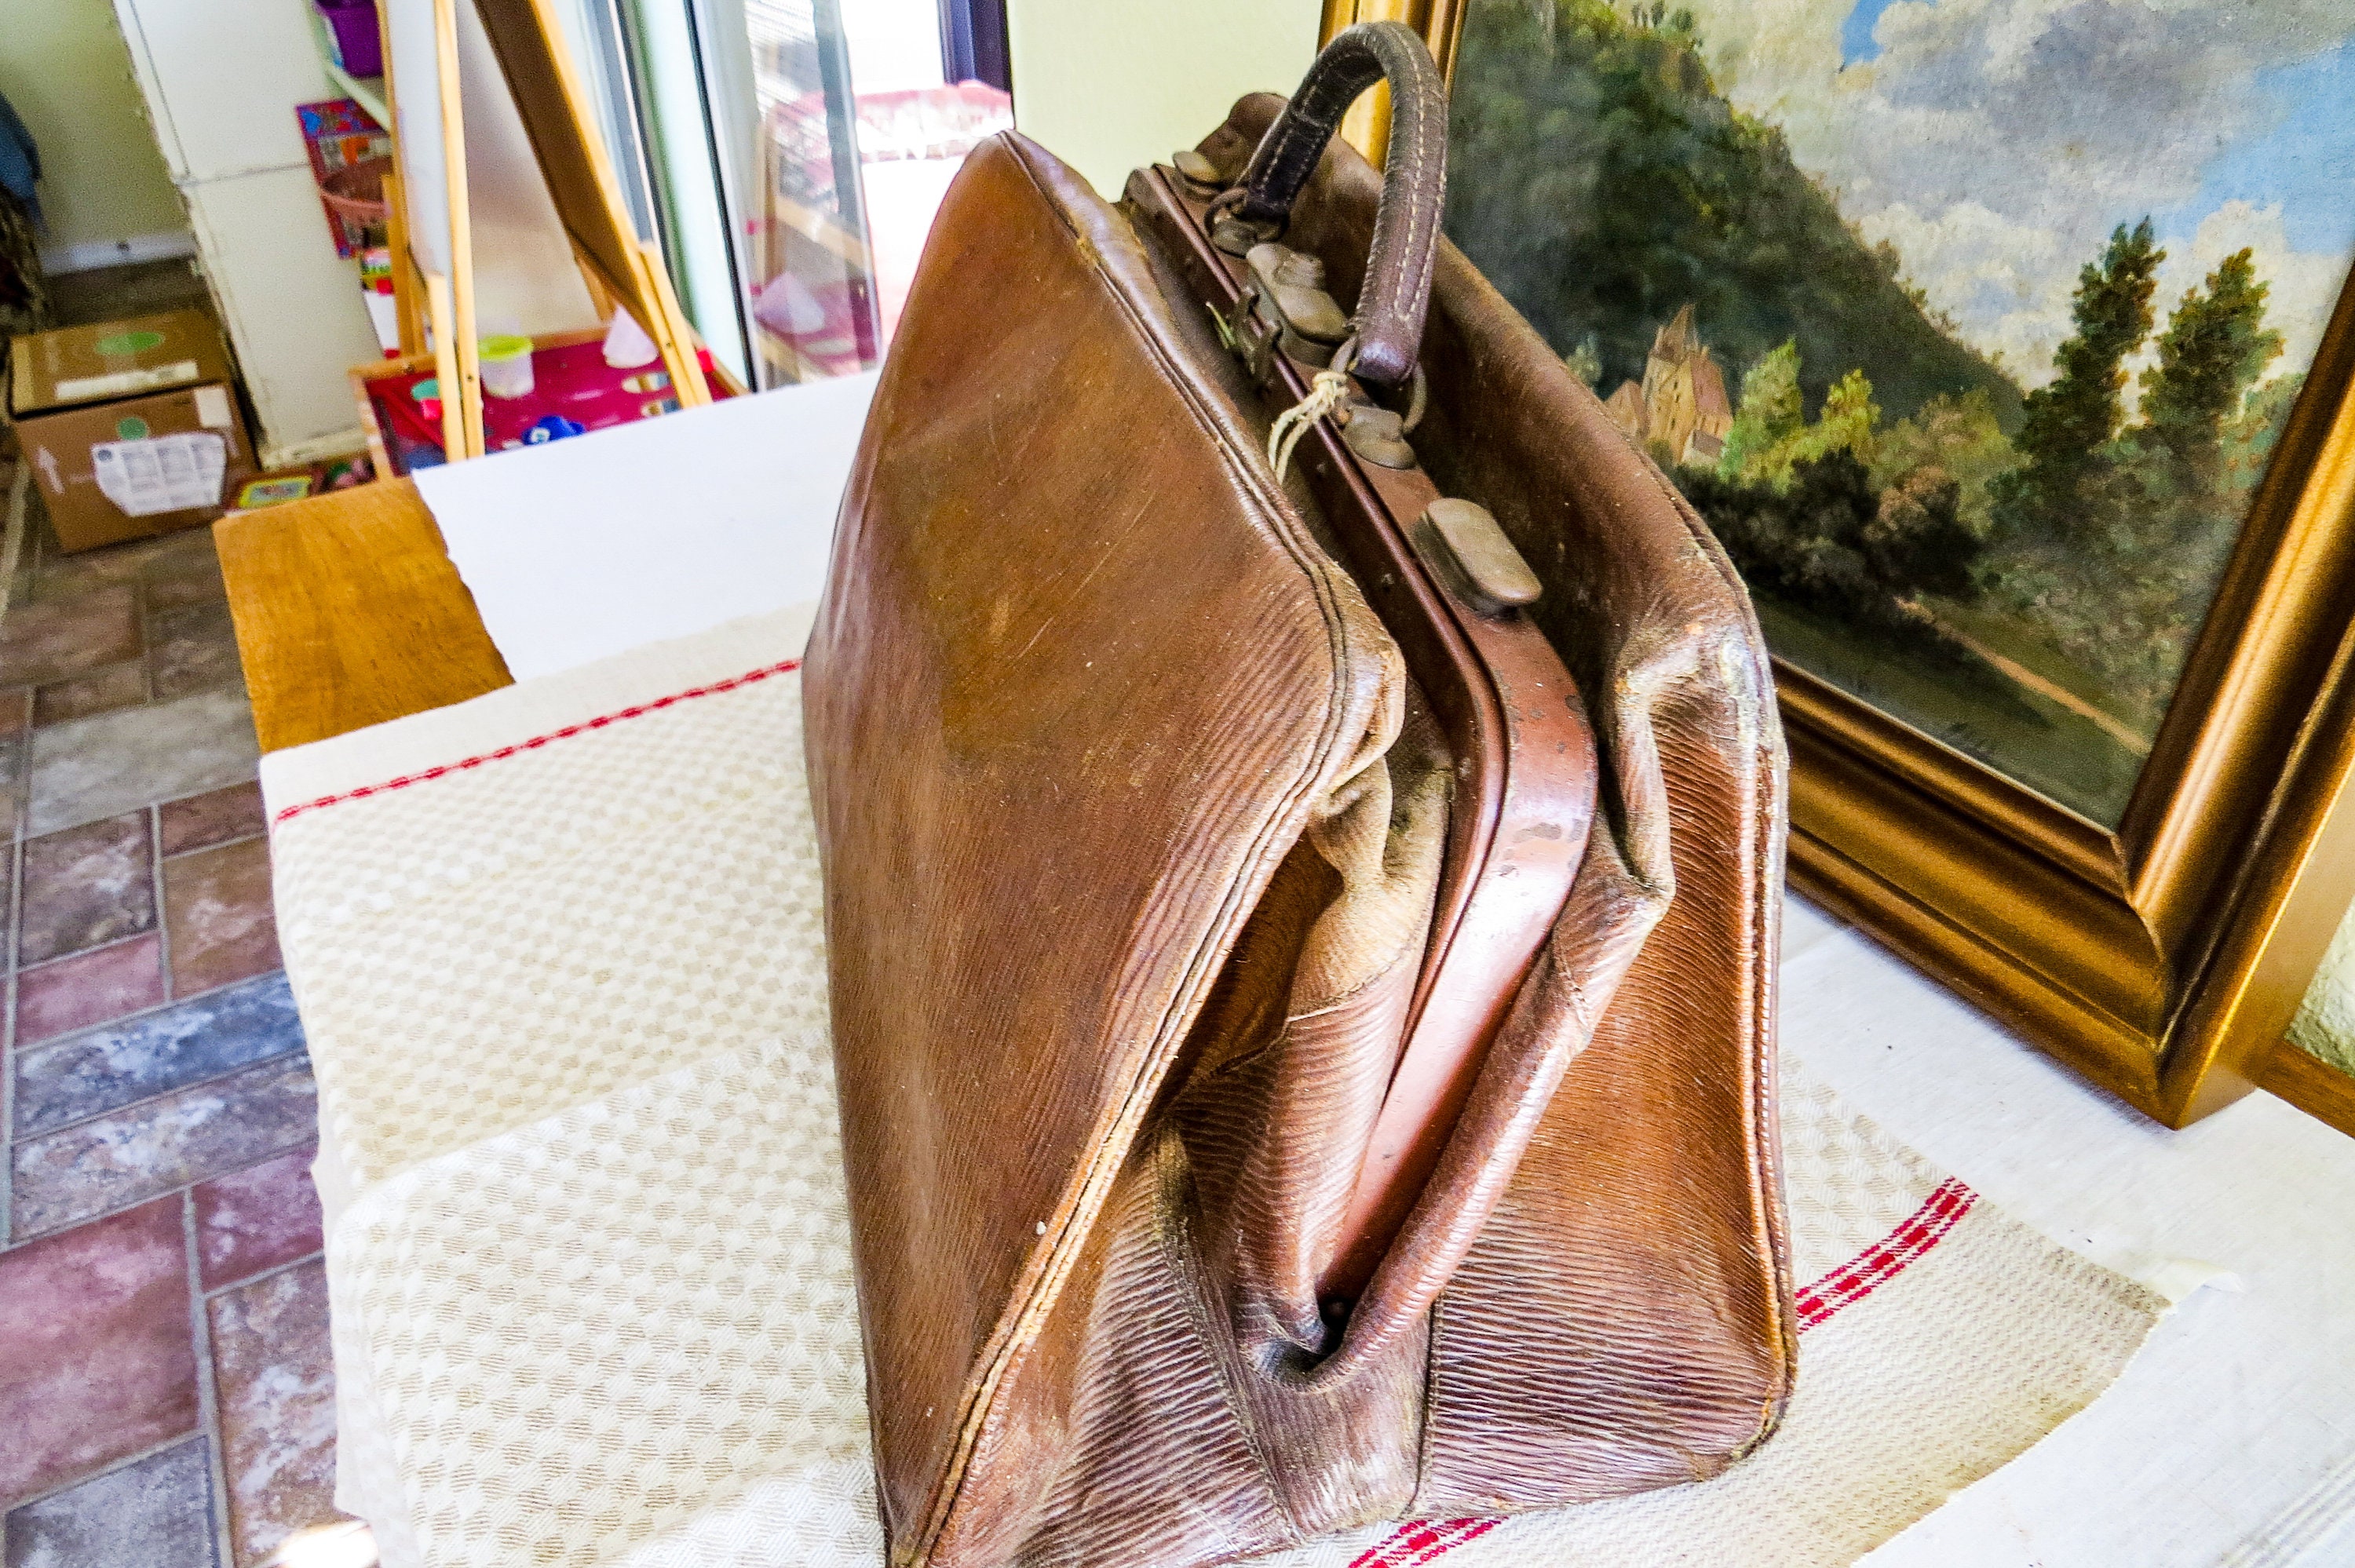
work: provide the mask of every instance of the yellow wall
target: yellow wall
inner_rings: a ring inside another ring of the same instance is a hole
[[[1321,9],[1315,0],[1008,0],[1008,26],[1017,127],[1074,166],[1107,198],[1116,198],[1130,170],[1196,143],[1220,123],[1236,98],[1260,89],[1289,94],[1314,57]]]
[[[140,237],[188,232],[188,222],[150,127],[110,0],[5,0],[0,6],[0,86],[40,146],[44,173],[38,192],[48,228],[43,249],[108,244]]]

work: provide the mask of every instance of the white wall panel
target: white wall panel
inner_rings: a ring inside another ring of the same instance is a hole
[[[337,96],[323,72],[304,0],[116,0],[116,7],[156,122],[175,181],[182,185],[308,164],[293,105]]]
[[[264,456],[357,444],[357,413],[347,376],[349,367],[374,360],[379,354],[352,264],[336,260],[308,164],[301,167],[208,181],[186,187],[186,193],[207,270],[261,424]]]

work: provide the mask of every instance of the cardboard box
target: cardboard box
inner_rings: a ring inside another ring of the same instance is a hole
[[[202,524],[214,519],[258,465],[238,407],[227,350],[212,320],[202,311],[185,311],[17,337],[12,344],[9,407],[14,429],[62,547],[72,552]]]

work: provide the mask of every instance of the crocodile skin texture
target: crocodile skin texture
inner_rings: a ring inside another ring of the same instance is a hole
[[[1782,755],[1763,646],[1741,588],[1706,533],[1557,359],[1450,246],[1437,246],[1423,350],[1433,409],[1414,444],[1442,490],[1491,507],[1547,584],[1535,615],[1585,691],[1599,747],[1602,806],[1576,882],[1413,1213],[1354,1305],[1316,1299],[1429,922],[1447,761],[1416,725],[1397,647],[1319,542],[1330,529],[1266,464],[1266,422],[1135,211],[1105,205],[1050,155],[1009,134],[972,155],[937,218],[854,468],[805,677],[808,764],[825,872],[830,996],[879,1505],[894,1565],[1197,1568],[1394,1516],[1549,1508],[1712,1475],[1768,1436],[1788,1397],[1795,1355],[1772,1108],[1771,984],[1784,816]],[[1380,177],[1336,143],[1297,190],[1286,242],[1321,254],[1345,306],[1359,292],[1382,204]],[[1224,169],[1267,141],[1284,101],[1247,98],[1203,148]]]

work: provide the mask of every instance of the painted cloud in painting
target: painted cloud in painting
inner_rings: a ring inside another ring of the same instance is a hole
[[[1841,209],[1872,241],[1889,240],[1905,259],[1907,276],[1972,345],[1993,355],[2026,387],[2050,380],[2052,351],[2070,333],[2069,301],[2080,268],[2122,216],[2150,212],[2169,255],[2159,275],[2161,302],[2178,298],[2222,258],[2246,245],[2272,290],[2268,320],[2285,337],[2284,368],[2309,360],[2345,274],[2355,156],[2355,0],[2273,0],[2236,6],[2101,0],[1701,0],[1693,5],[1716,80],[1737,107],[1783,128],[1796,162],[1838,192]]]

